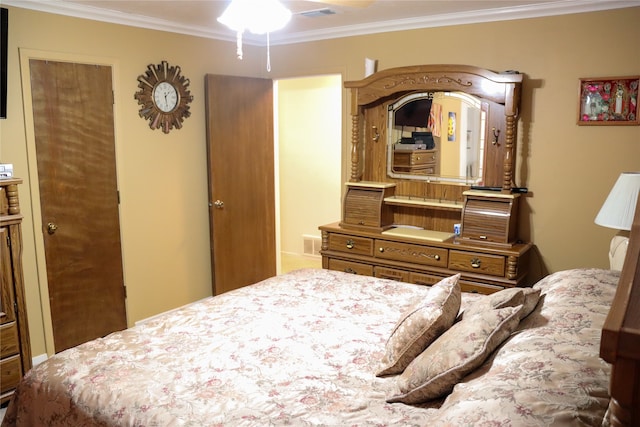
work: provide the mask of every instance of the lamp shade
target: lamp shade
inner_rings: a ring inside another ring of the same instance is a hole
[[[612,189],[595,219],[596,224],[606,227],[621,230],[631,230],[632,223],[639,192],[640,192],[640,172],[626,172],[621,174]]]

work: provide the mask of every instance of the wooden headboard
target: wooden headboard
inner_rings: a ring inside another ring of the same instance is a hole
[[[640,196],[639,198],[630,235],[629,244],[619,282],[613,302],[602,331],[600,350],[600,356],[606,361],[612,364],[612,368],[610,388],[611,402],[610,406],[611,426],[640,426],[640,420]]]

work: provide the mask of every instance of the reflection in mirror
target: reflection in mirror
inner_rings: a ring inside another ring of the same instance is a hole
[[[440,92],[411,93],[388,107],[387,174],[393,178],[416,179],[430,181],[481,184],[483,179],[483,162],[484,158],[487,114],[479,99],[462,92]]]

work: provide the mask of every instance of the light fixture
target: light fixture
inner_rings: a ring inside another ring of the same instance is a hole
[[[277,0],[232,0],[221,16],[217,20],[224,25],[235,31],[237,35],[237,55],[240,60],[243,56],[242,47],[242,33],[247,30],[254,34],[267,34],[267,56],[268,58],[267,67],[270,72],[269,49],[269,33],[283,28],[289,21],[292,13]]]
[[[595,219],[595,223],[602,226],[615,229],[620,230],[612,239],[609,252],[610,268],[613,270],[621,270],[624,262],[628,244],[628,237],[631,227],[640,190],[640,172],[625,172],[620,175]]]

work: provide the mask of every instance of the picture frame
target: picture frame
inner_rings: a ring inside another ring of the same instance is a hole
[[[598,125],[640,125],[640,118],[638,112],[638,88],[640,84],[640,76],[619,77],[580,78],[578,112],[577,124],[589,126]]]

